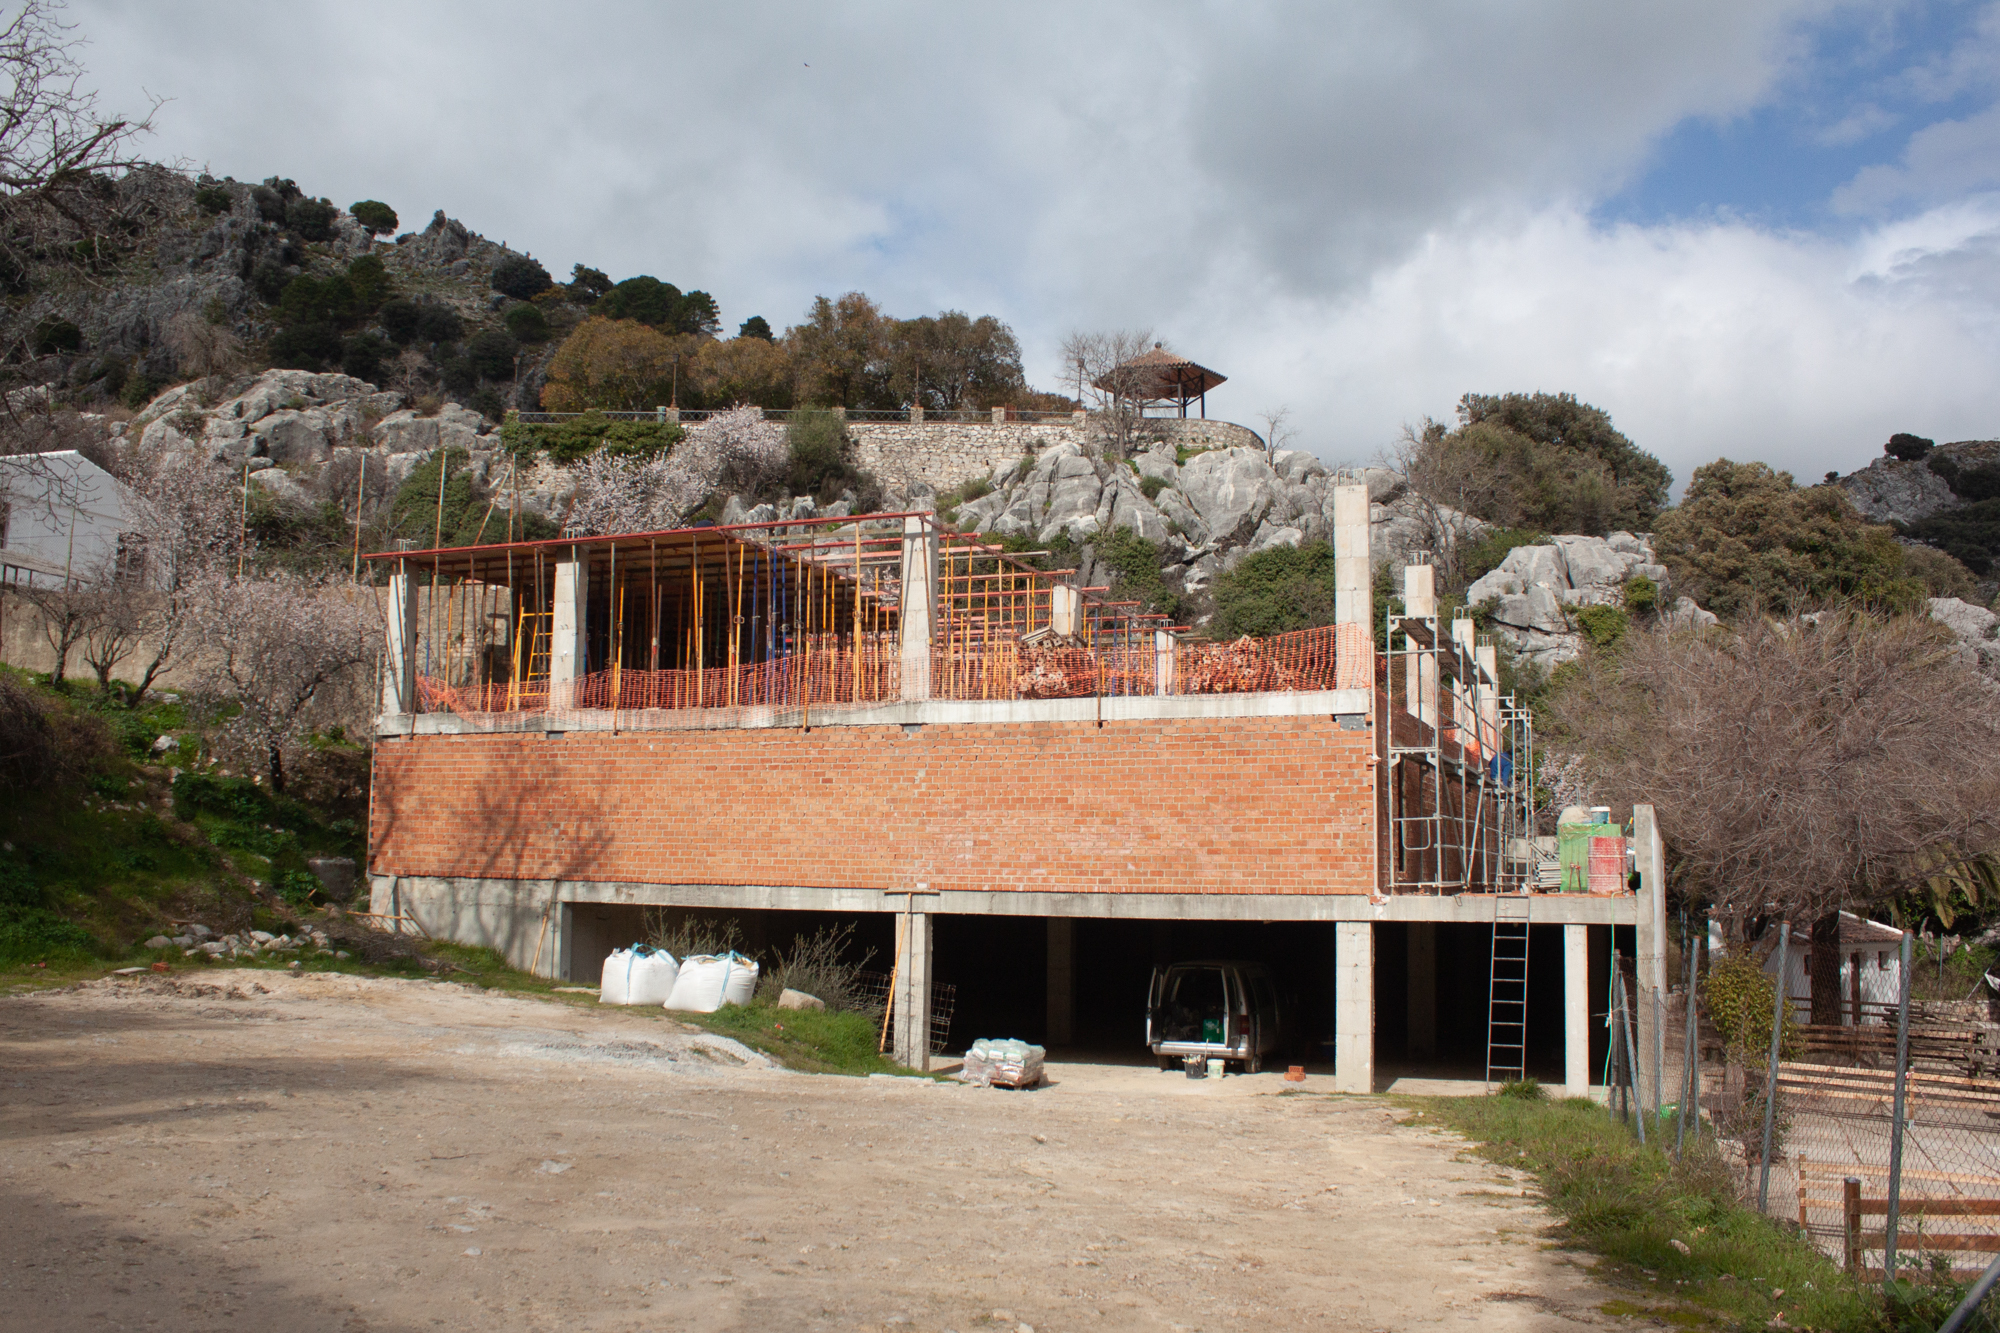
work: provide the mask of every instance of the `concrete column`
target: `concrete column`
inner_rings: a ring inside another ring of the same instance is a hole
[[[1372,922],[1336,922],[1335,985],[1336,1091],[1370,1094],[1374,1089],[1374,1033],[1373,978],[1374,947]]]
[[[1666,947],[1665,881],[1663,847],[1653,806],[1635,805],[1633,811],[1633,839],[1639,880],[1635,940],[1637,994],[1635,1006],[1641,1095],[1651,1107],[1663,1103],[1662,1075],[1666,1066],[1664,1010],[1667,986],[1665,951]]]
[[[1005,423],[1007,419],[1006,410],[1005,406],[995,406],[992,410],[992,420],[994,424],[1001,424]]]
[[[930,1000],[933,947],[932,913],[912,912],[899,921],[899,945],[891,1053],[900,1064],[919,1070],[928,1070],[929,1056]]]
[[[1047,1004],[1046,1043],[1051,1046],[1071,1044],[1074,1037],[1074,967],[1075,921],[1071,918],[1052,917],[1047,920]]]
[[[1580,924],[1563,925],[1564,951],[1564,1089],[1567,1096],[1587,1096],[1590,1084],[1590,997],[1588,943],[1589,926]]]
[[[1435,727],[1438,717],[1438,696],[1439,684],[1436,652],[1419,649],[1406,659],[1405,672],[1406,709],[1422,722]],[[1411,565],[1404,568],[1404,598],[1405,614],[1414,617],[1432,617],[1436,616],[1435,568],[1428,565]]]
[[[571,547],[567,558],[558,560],[555,567],[551,633],[550,706],[553,710],[575,708],[575,684],[587,671],[588,548]]]
[[[1163,630],[1154,632],[1154,642],[1156,695],[1167,696],[1175,693],[1175,660],[1177,648],[1177,639],[1172,633]]]
[[[933,631],[936,615],[936,588],[939,554],[935,530],[930,522],[917,515],[903,519],[899,613],[901,700],[914,703],[929,699]]]
[[[390,579],[385,604],[385,656],[382,680],[381,713],[389,715],[417,712],[416,684],[417,608],[418,595],[405,562],[399,561]]]
[[[1079,589],[1068,585],[1057,585],[1051,589],[1051,631],[1059,636],[1074,637],[1080,633],[1081,621],[1082,593]]]
[[[1336,575],[1336,623],[1340,625],[1360,625],[1372,634],[1373,609],[1370,570],[1369,500],[1366,486],[1361,484],[1335,486],[1334,497]]]
[[[925,410],[921,402],[913,402],[910,407],[908,420],[913,424],[922,424],[925,419]]]
[[[1490,640],[1476,647],[1476,655],[1482,675],[1479,703],[1479,710],[1482,727],[1481,744],[1489,751],[1497,753],[1500,747],[1498,711],[1497,648]]]
[[[1407,972],[1408,1056],[1413,1061],[1434,1059],[1436,1053],[1436,922],[1411,922],[1408,926]]]

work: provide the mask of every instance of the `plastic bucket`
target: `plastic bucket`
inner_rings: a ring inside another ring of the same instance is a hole
[[[1593,836],[1589,839],[1588,890],[1594,894],[1621,894],[1627,891],[1626,858],[1626,845],[1623,836]]]

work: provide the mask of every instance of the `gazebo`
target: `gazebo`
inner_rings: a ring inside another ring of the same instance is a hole
[[[1155,343],[1150,351],[1121,364],[1097,383],[1098,387],[1144,403],[1163,402],[1177,404],[1180,418],[1187,418],[1190,401],[1198,404],[1200,415],[1205,418],[1205,395],[1207,390],[1226,382],[1226,376],[1195,363]]]

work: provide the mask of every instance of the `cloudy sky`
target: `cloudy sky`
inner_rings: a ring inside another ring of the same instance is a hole
[[[710,290],[730,326],[752,314],[794,323],[814,295],[862,289],[900,316],[953,308],[1002,316],[1019,334],[1033,381],[1057,387],[1056,345],[1069,330],[1140,326],[1232,378],[1210,397],[1211,414],[1255,424],[1261,410],[1289,406],[1298,444],[1331,461],[1367,461],[1423,416],[1447,417],[1463,391],[1570,390],[1601,407],[1681,478],[1715,456],[1761,457],[1808,478],[1863,465],[1897,429],[1947,439],[2000,435],[2000,3],[1762,0],[1260,3],[1005,4],[371,3],[73,0],[93,77],[112,106],[165,97],[153,151],[244,180],[280,174],[341,204],[380,197],[417,227],[437,208],[565,273],[574,262]]]

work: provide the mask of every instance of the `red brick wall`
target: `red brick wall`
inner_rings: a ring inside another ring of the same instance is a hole
[[[927,726],[907,736],[899,726],[610,734],[432,736],[384,742],[376,747],[372,869],[384,874],[651,882],[1000,891],[1235,893],[1366,893],[1373,887],[1375,810],[1370,731],[1342,731],[1330,717]]]

